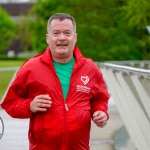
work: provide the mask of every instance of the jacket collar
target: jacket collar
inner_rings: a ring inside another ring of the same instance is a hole
[[[79,66],[83,64],[85,62],[85,58],[83,56],[81,52],[77,46],[76,45],[73,52],[76,60],[77,65],[79,65]],[[52,61],[52,56],[51,55],[49,46],[48,46],[45,51],[41,56],[41,61],[42,61],[47,64],[52,65],[53,64]]]

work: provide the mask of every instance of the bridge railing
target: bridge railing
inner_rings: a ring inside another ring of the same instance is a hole
[[[150,61],[148,60],[141,61],[137,60],[132,61],[128,60],[130,61],[110,61],[107,63],[113,64],[127,66],[138,68],[143,69],[150,69]],[[98,65],[102,63],[99,62],[96,62]]]
[[[110,63],[97,63],[101,69],[102,72],[107,85],[112,97],[113,98],[127,130],[135,146],[138,150],[149,150],[150,146],[150,141],[149,143],[150,137],[150,70],[142,69],[138,68],[132,67],[124,63],[126,66],[123,65],[123,62],[118,65],[117,63],[113,63],[113,64],[109,62]],[[138,62],[131,66],[141,66],[142,63],[142,68],[145,66],[148,68],[150,67],[150,62],[143,63]]]

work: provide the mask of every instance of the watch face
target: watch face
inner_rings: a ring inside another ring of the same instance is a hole
[[[4,131],[4,124],[2,118],[0,116],[0,140],[2,138]]]

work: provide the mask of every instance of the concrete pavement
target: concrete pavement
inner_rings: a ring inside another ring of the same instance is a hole
[[[114,138],[115,140],[116,130],[117,132],[119,128],[120,129],[123,125],[123,123],[119,114],[117,110],[115,105],[109,105],[109,112],[110,118],[107,124],[104,128],[99,128],[93,123],[92,122],[91,137],[91,150],[115,150],[115,143]]]

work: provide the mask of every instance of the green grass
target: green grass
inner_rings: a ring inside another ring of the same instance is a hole
[[[7,87],[9,84],[15,72],[16,71],[9,71],[5,72],[0,72],[0,100],[2,99],[3,93],[4,95],[6,88],[7,90]],[[17,66],[21,66],[22,65],[24,61],[20,61],[16,60],[15,61],[11,60],[6,60],[8,61],[4,60],[0,60],[0,68],[11,67]]]
[[[0,60],[0,68],[5,67],[11,67],[18,66],[22,65],[24,61],[16,60]]]

